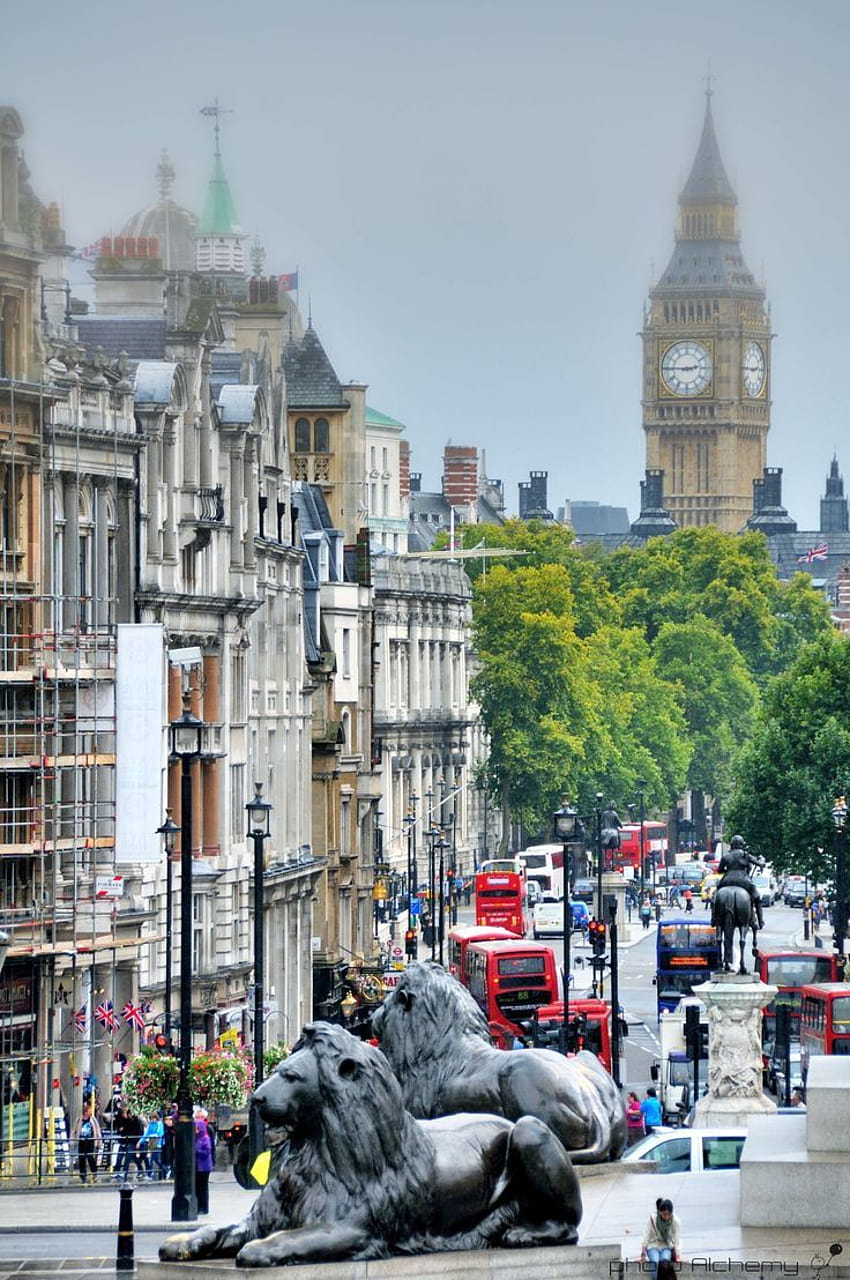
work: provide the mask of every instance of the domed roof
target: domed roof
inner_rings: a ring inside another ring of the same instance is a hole
[[[130,218],[120,232],[123,237],[156,237],[159,242],[159,253],[166,270],[195,271],[195,232],[198,221],[197,215],[176,203],[171,197],[174,178],[174,170],[170,163],[167,152],[163,151],[156,171],[160,195],[157,202],[140,211]]]

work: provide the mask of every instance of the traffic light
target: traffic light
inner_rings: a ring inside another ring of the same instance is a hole
[[[708,1024],[701,1024],[700,1011],[696,1006],[687,1006],[685,1013],[685,1043],[688,1056],[691,1061],[708,1058]]]
[[[415,959],[417,956],[418,946],[418,942],[415,928],[408,928],[405,932],[405,948],[406,956],[410,959]]]
[[[605,955],[606,945],[606,926],[603,921],[595,920],[591,920],[588,926],[588,930],[593,956],[597,957]]]
[[[157,1052],[163,1054],[171,1054],[171,1046],[169,1038],[165,1033],[157,1033],[154,1037],[154,1047]]]

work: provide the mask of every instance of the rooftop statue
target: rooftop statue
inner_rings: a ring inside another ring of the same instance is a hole
[[[585,1050],[570,1058],[544,1048],[519,1053],[505,1052],[492,1047],[488,1023],[468,990],[433,961],[408,964],[398,984],[372,1017],[373,1031],[400,1081],[405,1105],[415,1116],[432,1117],[464,1112],[493,1112],[516,1122],[523,1116],[536,1116],[559,1138],[574,1163],[592,1163],[619,1158],[624,1148],[626,1134],[624,1104],[610,1075],[595,1055]]]
[[[405,1111],[399,1085],[383,1053],[336,1026],[318,1021],[305,1027],[296,1049],[257,1090],[252,1099],[275,1140],[269,1180],[242,1222],[169,1237],[160,1248],[160,1260],[235,1258],[238,1267],[255,1267],[337,1260],[358,1260],[471,1249],[576,1243],[582,1203],[577,1177],[564,1147],[539,1120],[527,1116],[514,1124],[498,1115],[466,1115],[420,1122]]]

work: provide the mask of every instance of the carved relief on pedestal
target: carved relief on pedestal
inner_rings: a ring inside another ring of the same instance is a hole
[[[708,1009],[711,1048],[709,1072],[709,1087],[713,1097],[756,1097],[762,1095],[761,1007],[757,1006],[710,1003]]]

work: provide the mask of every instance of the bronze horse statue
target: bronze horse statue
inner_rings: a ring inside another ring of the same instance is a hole
[[[737,972],[742,975],[749,973],[745,961],[745,939],[748,931],[752,931],[753,955],[756,951],[757,925],[752,899],[748,890],[740,884],[718,885],[714,899],[714,914],[715,924],[721,943],[721,964],[724,972],[735,972],[735,932],[737,928],[740,951],[740,957]]]
[[[745,934],[752,931],[753,953],[755,957],[757,930],[763,927],[763,921],[755,887],[748,874],[751,868],[765,865],[762,860],[746,850],[743,838],[736,834],[732,839],[729,852],[723,856],[719,865],[723,877],[715,892],[712,909],[712,919],[721,941],[721,964],[724,972],[735,972],[734,959],[734,933],[739,930],[740,960],[737,972],[742,975],[749,973],[745,961]]]

